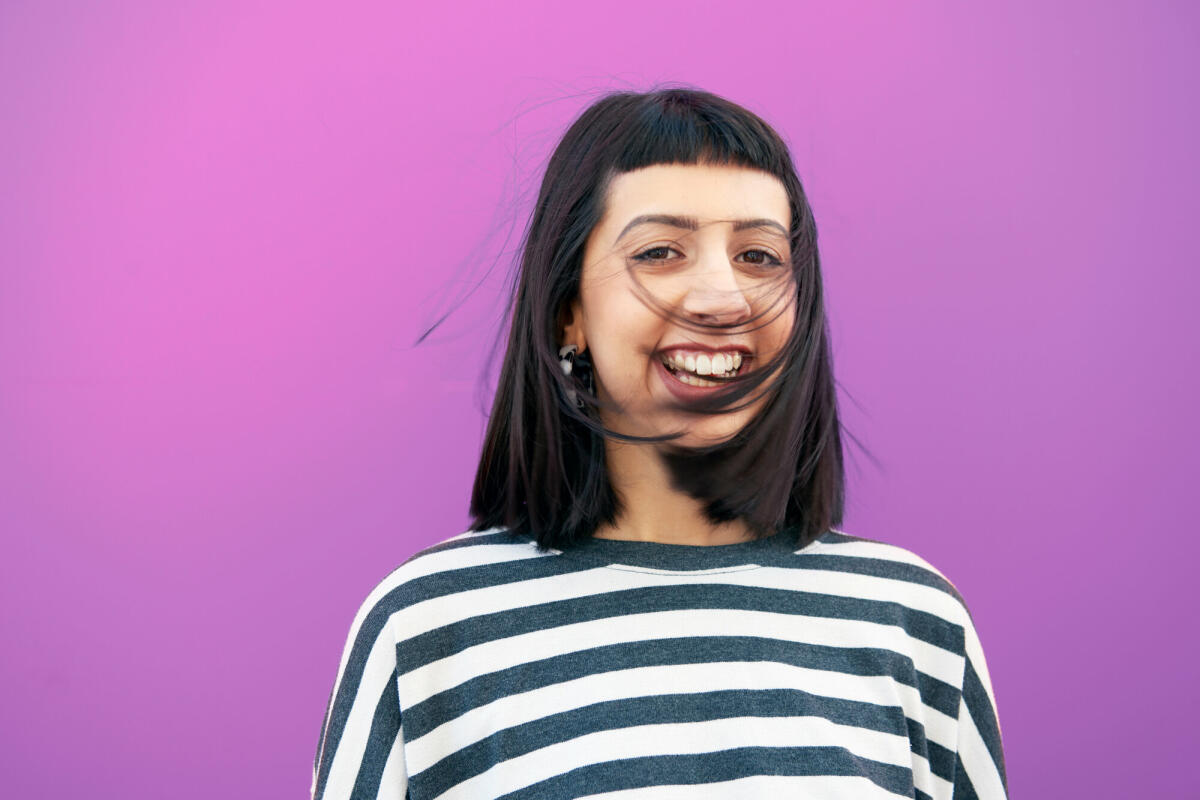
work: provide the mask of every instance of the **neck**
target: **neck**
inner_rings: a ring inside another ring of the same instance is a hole
[[[593,535],[597,538],[698,545],[717,545],[753,540],[753,533],[741,519],[725,523],[713,523],[705,517],[700,501],[676,489],[671,485],[669,473],[659,457],[655,445],[621,442],[608,439],[605,444],[609,481],[621,502],[622,512],[615,525],[600,527]]]

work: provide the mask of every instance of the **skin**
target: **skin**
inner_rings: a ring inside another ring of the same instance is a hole
[[[655,363],[664,346],[697,342],[719,348],[735,342],[747,346],[761,364],[782,348],[795,322],[794,288],[788,276],[790,208],[784,184],[772,175],[747,168],[701,164],[652,166],[617,176],[609,186],[604,215],[590,235],[585,250],[579,295],[572,301],[565,318],[562,343],[590,351],[599,399],[616,407],[602,413],[602,420],[614,430],[640,436],[687,431],[676,443],[693,446],[727,440],[759,413],[767,398],[760,394],[751,406],[733,413],[698,415],[664,406],[674,399]],[[714,526],[703,515],[700,502],[673,488],[655,445],[605,440],[610,482],[624,505],[616,525],[599,528],[596,537],[698,545],[727,544],[751,539],[751,531],[741,520]],[[694,321],[735,323],[738,327],[722,330],[693,330],[659,314],[638,297],[631,269],[660,304]],[[658,221],[628,226],[635,218],[646,214],[691,217],[699,223],[695,231]],[[735,231],[734,220],[773,220],[780,230],[767,225]],[[779,299],[779,292],[786,292],[787,301],[756,321],[749,319]]]

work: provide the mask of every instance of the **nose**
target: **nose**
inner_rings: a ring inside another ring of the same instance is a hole
[[[695,265],[693,277],[690,281],[680,308],[686,316],[703,323],[736,324],[751,316],[752,310],[743,290],[738,283],[735,269],[722,252],[705,258]]]

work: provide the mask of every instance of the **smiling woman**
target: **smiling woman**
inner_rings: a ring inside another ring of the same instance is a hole
[[[700,90],[613,94],[595,103],[569,128],[549,162],[522,252],[508,343],[472,495],[473,527],[411,556],[372,590],[354,618],[322,725],[312,782],[313,798],[765,798],[774,796],[964,798],[1006,798],[1003,748],[986,660],[963,598],[938,570],[908,549],[842,533],[842,448],[813,216],[784,142],[764,121],[736,104]]]
[[[651,165],[615,176],[609,183],[604,214],[589,235],[582,257],[578,292],[567,306],[561,341],[591,355],[599,420],[607,431],[642,438],[671,436],[670,445],[653,447],[633,439],[608,441],[605,455],[608,480],[624,503],[624,513],[591,533],[606,538],[709,544],[743,540],[780,522],[743,514],[704,515],[703,500],[720,500],[671,491],[671,484],[683,484],[688,461],[677,456],[709,446],[710,459],[698,470],[714,478],[714,460],[763,451],[752,435],[733,445],[730,440],[761,414],[771,395],[765,383],[744,403],[732,402],[749,391],[755,371],[777,363],[796,326],[796,294],[787,233],[791,214],[787,191],[778,177],[747,167],[706,163]],[[767,464],[766,482],[788,479],[787,471]]]
[[[723,442],[756,417],[767,395],[733,413],[692,413],[692,403],[749,372],[756,358],[764,362],[781,351],[795,323],[794,289],[786,227],[790,214],[786,190],[778,179],[752,169],[706,164],[648,166],[616,177],[611,182],[605,214],[590,236],[584,252],[578,295],[571,301],[563,341],[591,354],[599,391],[607,405],[620,408],[620,422],[613,413],[601,414],[610,428],[650,437],[673,428],[680,433],[675,445]],[[755,326],[756,305],[779,304],[779,313]],[[684,320],[699,323],[686,329],[668,314],[674,308]],[[671,214],[638,214],[646,208],[675,209]],[[655,450],[641,446],[634,451],[653,456]],[[726,375],[725,354],[731,357]]]

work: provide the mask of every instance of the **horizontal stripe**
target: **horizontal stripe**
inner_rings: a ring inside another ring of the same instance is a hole
[[[956,601],[937,590],[903,585],[889,579],[797,569],[759,569],[752,575],[723,575],[723,580],[669,577],[656,578],[648,587],[644,578],[594,569],[582,572],[547,576],[523,581],[518,592],[507,584],[468,589],[402,607],[394,624],[402,642],[428,633],[444,637],[446,626],[467,622],[488,630],[516,623],[504,619],[505,612],[518,611],[528,631],[540,619],[569,616],[590,608],[591,618],[622,612],[627,608],[644,605],[656,596],[657,609],[718,606],[751,608],[798,609],[810,614],[875,620],[887,614],[920,638],[956,652],[962,652],[962,615]],[[453,638],[480,641],[480,634],[452,633]],[[580,610],[551,604],[579,600]],[[420,642],[413,642],[413,650],[422,650]]]
[[[521,580],[525,574],[546,571],[550,561],[523,544],[485,545],[476,547],[447,548],[411,558],[381,581],[364,600],[355,616],[341,660],[322,731],[322,742],[318,752],[317,785],[323,785],[330,762],[322,753],[337,750],[355,696],[359,690],[368,657],[396,610],[410,604],[413,598],[431,592],[455,593],[461,583],[481,582],[485,585],[493,584],[498,576],[508,576],[510,580]]]
[[[609,790],[644,785],[729,779],[750,774],[812,774],[861,775],[889,791],[904,795],[911,791],[911,772],[903,766],[871,761],[840,747],[824,746],[831,732],[793,718],[759,720],[749,729],[744,721],[736,718],[701,723],[649,725],[589,734],[496,764],[485,772],[460,783],[440,796],[445,800],[465,800],[482,797],[547,798],[574,796],[571,787],[586,786],[590,789]],[[739,741],[738,748],[714,748],[714,742]]]
[[[599,732],[633,728],[652,718],[659,725],[740,720],[735,737],[726,747],[745,745],[762,727],[804,731],[823,746],[840,746],[860,757],[907,767],[912,762],[904,724],[885,708],[831,701],[796,690],[766,690],[758,691],[730,691],[638,697],[593,704],[502,730],[459,750],[421,772],[410,762],[413,782],[433,797],[461,780],[486,771],[486,755],[501,743],[508,759]]]
[[[941,575],[920,563],[900,562],[865,554],[855,555],[844,553],[840,550],[808,553],[797,559],[794,567],[812,570],[820,569],[829,571],[873,576],[930,588],[949,596],[961,605],[961,598],[956,589]]]
[[[780,538],[721,549],[596,541],[583,550],[539,550],[530,539],[498,528],[453,536],[415,554],[377,583],[356,610],[321,723],[311,791],[317,800],[505,797],[509,800],[591,797],[659,799],[804,796],[1006,800],[1006,774],[991,677],[969,611],[955,586],[927,561],[904,548],[832,530],[796,551]]]
[[[414,636],[406,636],[410,627],[405,623],[419,613],[426,625],[438,618],[437,610],[426,607],[409,609],[398,614],[393,626],[398,632],[400,672],[405,673],[424,667],[441,655],[449,642],[459,651],[512,637],[560,629],[564,622],[574,625],[617,618],[632,619],[637,615],[702,609],[726,612],[762,613],[761,608],[780,616],[780,627],[806,625],[805,620],[817,618],[850,620],[899,628],[910,638],[952,654],[962,652],[962,629],[934,615],[875,600],[760,587],[705,583],[642,587],[552,601],[501,611],[468,615],[456,622],[445,624]],[[949,668],[956,671],[962,667],[957,655]],[[922,652],[924,648],[917,646],[905,652]]]
[[[402,674],[401,681],[407,703],[412,704],[485,673],[552,656],[625,642],[684,637],[719,636],[738,630],[746,636],[804,644],[854,648],[877,647],[908,655],[925,673],[941,681],[957,685],[962,675],[962,657],[910,637],[901,628],[888,624],[849,619],[832,619],[765,611],[712,608],[699,615],[690,610],[638,613],[561,625],[471,646]]]
[[[793,797],[818,797],[822,800],[887,800],[906,796],[889,792],[866,778],[854,775],[839,776],[817,775],[759,775],[718,782],[707,782],[703,785],[688,784],[642,787],[585,795],[578,800],[731,800],[776,800]]]
[[[426,768],[454,746],[466,746],[484,738],[498,727],[508,728],[574,709],[629,697],[634,686],[639,697],[655,694],[715,692],[721,687],[745,691],[802,686],[814,698],[822,698],[828,712],[857,708],[883,711],[892,708],[907,721],[906,732],[917,726],[923,745],[926,722],[930,727],[929,735],[953,747],[955,718],[922,706],[916,691],[883,675],[865,679],[820,669],[801,669],[767,661],[737,663],[702,663],[615,670],[527,690],[519,679],[508,683],[525,689],[519,693],[500,694],[496,699],[460,713],[446,705],[407,711],[406,726],[409,731],[409,762],[415,772]],[[475,703],[475,694],[469,691],[460,697],[441,698],[443,703]],[[836,722],[854,723],[856,716],[828,716]],[[447,720],[428,730],[415,719],[423,717],[427,724]]]
[[[546,560],[523,544],[487,547],[478,546],[492,542],[512,542],[509,536],[470,536],[463,534],[410,558],[380,581],[360,604],[352,621],[346,646],[343,650],[322,731],[322,742],[326,741],[331,718],[346,711],[344,696],[340,690],[343,680],[357,685],[368,652],[396,608],[396,597],[410,591],[413,584],[420,579],[488,565],[503,565],[516,560]],[[335,743],[341,734],[334,730],[332,737]],[[448,547],[453,542],[460,547]]]

